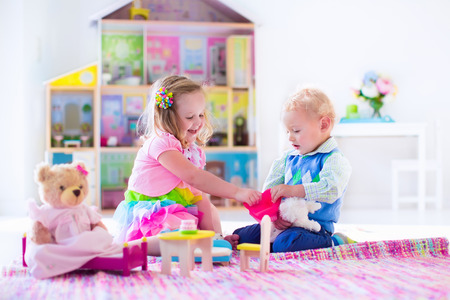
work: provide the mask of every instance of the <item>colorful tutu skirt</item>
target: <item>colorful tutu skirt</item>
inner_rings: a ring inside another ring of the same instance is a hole
[[[117,227],[114,231],[114,241],[119,243],[156,235],[162,232],[166,232],[179,229],[182,220],[194,220],[198,226],[199,221],[200,223],[202,213],[198,211],[197,207],[194,203],[201,200],[201,196],[195,196],[187,189],[182,189],[177,188],[164,195],[156,197],[150,197],[133,191],[127,190],[125,194],[125,199],[118,206],[113,217]]]

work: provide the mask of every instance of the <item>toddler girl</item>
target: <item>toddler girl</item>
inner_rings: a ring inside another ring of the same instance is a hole
[[[119,242],[154,236],[163,231],[178,229],[183,219],[192,219],[198,222],[199,229],[212,230],[221,233],[220,224],[217,211],[205,193],[252,204],[258,202],[261,194],[254,190],[240,188],[219,178],[203,169],[205,165],[205,155],[201,147],[205,144],[213,132],[205,111],[206,101],[205,93],[200,85],[185,77],[173,75],[156,81],[152,88],[149,104],[138,122],[138,129],[144,141],[143,146],[138,151],[125,195],[125,200],[120,203],[113,217],[119,225],[119,231],[115,239]],[[149,238],[149,255],[160,255],[158,241],[154,238]]]

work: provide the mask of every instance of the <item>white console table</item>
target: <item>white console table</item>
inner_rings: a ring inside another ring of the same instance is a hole
[[[394,136],[403,137],[417,137],[418,155],[419,168],[418,177],[418,188],[419,202],[418,206],[419,210],[425,210],[425,197],[426,171],[426,129],[427,125],[425,122],[421,123],[403,123],[394,122],[390,123],[340,123],[336,124],[332,132],[332,136],[341,138],[354,137],[396,137]]]

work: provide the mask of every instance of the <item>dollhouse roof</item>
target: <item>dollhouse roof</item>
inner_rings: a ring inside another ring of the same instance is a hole
[[[195,11],[196,5],[201,5],[201,7],[209,9],[211,12],[208,20],[200,19],[193,19],[188,21],[233,22],[244,23],[252,23],[248,19],[219,1],[220,0],[188,0],[166,1],[166,6],[157,3],[153,0],[141,0],[142,4],[142,8],[156,8],[150,11],[150,20],[167,20],[166,18],[171,15],[167,11],[168,8],[178,12],[178,18],[181,14],[184,18],[189,15],[189,11],[183,11],[182,7],[184,4],[184,9],[194,7]],[[121,19],[128,18],[128,12],[132,5],[133,0],[119,0],[89,17],[92,22],[96,22],[102,19]],[[163,11],[163,16],[159,16],[157,15]],[[175,4],[172,6],[169,4]],[[174,19],[168,19],[174,21]]]
[[[96,65],[99,63],[95,62],[91,62],[93,63],[88,64],[76,69],[70,71],[57,76],[52,78],[45,81],[44,80],[44,85],[46,85],[56,81],[65,77],[67,77],[73,74],[75,74],[81,71],[89,69],[92,67],[98,66]]]
[[[97,21],[104,18],[112,13],[133,2],[133,0],[119,0],[98,12],[92,15],[91,15],[89,19],[92,21]]]

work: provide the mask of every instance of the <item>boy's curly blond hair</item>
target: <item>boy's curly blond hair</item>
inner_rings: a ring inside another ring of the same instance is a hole
[[[332,122],[332,125],[334,125],[336,115],[333,104],[326,94],[319,89],[314,87],[305,87],[295,93],[291,95],[285,103],[283,109],[284,112],[297,110],[301,108],[308,112],[308,113],[312,113],[320,117],[326,116],[330,118]]]

